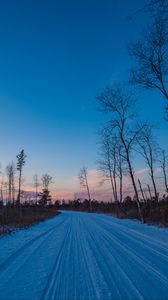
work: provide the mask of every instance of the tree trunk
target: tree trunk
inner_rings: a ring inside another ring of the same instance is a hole
[[[116,176],[115,171],[115,169],[113,173],[114,183],[114,187],[115,197],[115,201],[118,202],[117,189]]]
[[[86,186],[87,184],[87,189],[89,201],[89,209],[91,213],[92,210],[91,201],[91,197],[89,187],[87,182]]]
[[[168,189],[167,176],[165,168],[163,167],[164,183],[165,182],[166,193],[168,194]]]
[[[21,174],[22,176],[21,171],[20,169],[19,178],[19,185],[18,198],[18,204],[20,205],[21,191]]]
[[[154,190],[155,198],[158,208],[159,206],[158,194],[157,191],[154,177],[153,170],[151,170],[151,177]]]
[[[8,201],[11,202],[12,194],[12,177],[10,173],[9,178],[9,183],[8,187],[9,191],[8,197]]]
[[[36,184],[36,205],[38,201],[38,186]]]
[[[115,202],[115,192],[113,180],[111,172],[110,173],[110,180],[112,188],[113,196]]]
[[[148,187],[148,189],[151,201],[152,201],[152,197],[151,190],[149,185],[147,185]]]
[[[130,174],[134,190],[135,194],[136,200],[137,205],[140,218],[140,219],[143,223],[145,222],[142,212],[140,204],[139,197],[135,181],[134,176],[132,169],[132,167],[130,161],[128,153],[127,155],[127,160]]]
[[[144,194],[141,183],[140,179],[138,179],[139,186],[141,191],[142,197],[144,201],[145,202],[146,202]]]
[[[119,170],[120,176],[119,174],[120,178],[120,205],[122,203],[123,197],[123,177],[122,168],[121,157],[120,159],[119,166]]]
[[[130,175],[132,182],[133,188],[135,193],[136,201],[138,209],[138,214],[139,212],[140,219],[143,223],[145,222],[142,212],[139,199],[138,193],[135,181],[133,172],[132,168],[129,154],[129,150],[125,142],[122,131],[120,135],[121,139],[121,140],[125,149],[126,155],[126,159],[128,166]]]

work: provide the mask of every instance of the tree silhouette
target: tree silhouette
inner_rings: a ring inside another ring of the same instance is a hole
[[[38,176],[39,175],[35,174],[33,180],[34,178],[34,185],[36,192],[35,199],[36,197],[36,204],[38,200],[38,193],[39,181]]]
[[[18,195],[17,199],[19,206],[20,204],[21,194],[21,190],[22,174],[23,166],[24,166],[26,161],[25,160],[27,156],[26,155],[24,151],[25,150],[21,150],[21,152],[16,156],[17,158],[17,169],[19,172],[19,184]]]
[[[39,200],[39,204],[42,205],[46,205],[51,202],[52,199],[50,193],[49,189],[49,185],[52,181],[52,177],[50,175],[46,174],[44,174],[41,179],[42,181],[43,189],[41,193],[39,195],[40,199]]]
[[[155,12],[153,15],[151,24],[147,26],[143,31],[142,35],[138,41],[129,45],[129,52],[130,56],[134,59],[135,64],[130,73],[130,82],[141,87],[144,89],[152,90],[151,89],[159,91],[166,101],[166,107],[165,109],[166,113],[165,118],[168,122],[168,87],[167,83],[168,75],[168,15],[168,1],[153,1],[153,9]],[[156,10],[154,3],[158,5]]]
[[[144,220],[140,204],[140,200],[139,198],[138,191],[135,180],[134,172],[131,159],[132,154],[140,129],[135,130],[135,124],[132,122],[135,121],[135,115],[134,111],[135,105],[135,100],[133,95],[131,92],[124,89],[120,86],[115,87],[109,85],[97,98],[99,105],[99,111],[106,113],[111,113],[111,119],[109,122],[109,128],[111,128],[112,133],[117,135],[121,142],[122,146],[124,150],[123,157],[127,164],[132,183],[135,194],[135,198],[137,205],[139,213],[140,218],[144,223]]]
[[[146,124],[140,132],[140,133],[137,139],[137,143],[139,146],[139,151],[143,158],[144,158],[145,162],[149,169],[149,173],[152,183],[154,191],[155,196],[155,200],[159,206],[159,202],[157,189],[156,185],[154,172],[155,170],[155,166],[158,156],[158,146],[154,138],[152,127],[148,124]]]
[[[91,210],[91,198],[89,186],[88,181],[88,175],[87,168],[84,166],[85,167],[81,168],[79,173],[78,176],[81,187],[82,187],[86,188],[88,196],[89,204],[90,212]]]
[[[15,177],[14,179],[16,169],[14,163],[12,162],[13,163],[9,163],[6,168],[6,173],[8,180],[8,200],[10,203],[12,199],[14,203],[14,192],[15,188],[14,185]]]

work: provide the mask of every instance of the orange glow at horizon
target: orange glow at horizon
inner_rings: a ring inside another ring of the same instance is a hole
[[[103,200],[109,201],[113,198],[111,186],[109,181],[107,180],[103,181],[103,177],[101,176],[100,172],[94,169],[92,170],[88,170],[88,180],[91,194],[91,198],[94,199],[101,201],[105,201]],[[55,201],[56,199],[61,200],[72,200],[75,198],[87,198],[87,194],[85,190],[80,188],[77,176],[76,177],[72,177],[72,179],[68,181],[73,184],[70,185],[72,186],[67,185],[65,189],[60,187],[56,188],[58,189],[52,187],[52,184],[50,187],[52,197]],[[124,197],[129,196],[127,195],[133,196],[133,191],[131,181],[129,175],[125,175],[123,179],[123,184],[124,188],[123,191],[123,195]],[[148,168],[144,168],[140,169],[135,170],[135,179],[138,180],[138,178],[143,179],[144,179],[148,172]],[[22,188],[26,192],[35,193],[35,188],[29,184],[29,185],[24,184]],[[38,189],[39,193],[42,189],[42,187],[39,187]],[[160,170],[156,170],[157,174]]]

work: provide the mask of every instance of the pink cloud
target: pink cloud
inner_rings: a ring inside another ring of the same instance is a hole
[[[137,176],[145,174],[148,172],[148,168],[140,168],[142,169],[137,169],[135,172],[135,176]]]
[[[104,179],[99,171],[95,169],[90,169],[92,170],[88,170],[88,181],[90,189],[91,194],[91,198],[94,198],[101,201],[107,200],[109,201],[113,198],[111,185],[109,180]],[[73,176],[66,181],[66,183],[61,183],[55,186],[51,185],[50,188],[52,193],[53,199],[66,199],[64,200],[74,199],[74,193],[78,197],[87,198],[87,192],[80,187],[78,178],[77,176]],[[146,188],[146,183],[151,180],[148,175],[149,169],[147,168],[141,168],[136,170],[135,171],[135,175],[136,183],[139,177],[142,182],[143,187]],[[131,180],[129,175],[125,175],[123,179],[123,183],[124,197],[128,195],[133,196],[133,190]],[[35,191],[33,183],[31,188],[29,184],[26,185],[22,188],[28,191]],[[160,173],[160,168],[156,168],[155,174]],[[158,182],[158,187],[161,188],[161,186]],[[65,189],[63,185],[66,185]],[[40,190],[42,188],[39,188],[39,192]],[[163,190],[164,186],[162,189]]]

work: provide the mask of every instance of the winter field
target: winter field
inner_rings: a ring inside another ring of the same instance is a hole
[[[99,299],[103,300],[112,299],[130,299],[135,300],[137,299],[164,300],[168,299],[168,230],[151,226],[143,225],[136,221],[122,220],[117,219],[110,216],[75,212],[63,212],[54,218],[34,226],[28,229],[24,229],[0,239],[0,299],[23,300],[46,299],[50,300],[55,299],[88,299]]]

